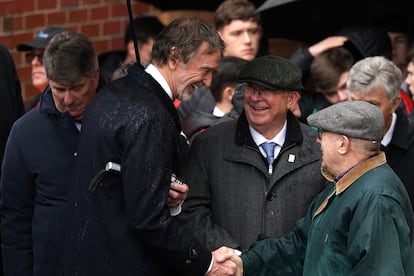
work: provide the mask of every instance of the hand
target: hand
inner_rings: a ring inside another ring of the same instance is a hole
[[[321,41],[309,47],[309,51],[312,56],[315,57],[319,55],[323,52],[332,48],[340,47],[344,45],[344,44],[348,39],[347,37],[343,36],[330,36],[332,37],[328,37]]]
[[[243,266],[241,258],[236,254],[234,249],[222,246],[222,247],[212,252],[214,260],[211,271],[206,275],[209,276],[222,275],[226,275],[243,276]]]
[[[172,182],[171,181],[167,202],[167,206],[170,208],[174,208],[180,206],[184,201],[187,197],[189,191],[189,187],[186,183],[180,184]]]

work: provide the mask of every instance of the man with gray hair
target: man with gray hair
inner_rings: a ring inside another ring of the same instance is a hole
[[[212,275],[218,271],[232,271],[232,267],[220,264],[213,258],[214,254],[199,243],[188,230],[181,227],[165,205],[172,174],[181,177],[180,162],[180,123],[173,102],[182,92],[194,90],[194,86],[210,85],[214,70],[218,67],[224,48],[223,41],[207,22],[193,17],[181,17],[174,20],[162,30],[153,46],[152,61],[144,70],[137,64],[130,67],[126,76],[110,83],[102,89],[88,107],[83,120],[78,150],[77,179],[74,183],[71,201],[72,211],[70,229],[74,236],[69,241],[67,275],[151,275],[155,276],[174,275]]]
[[[255,59],[246,63],[239,76],[244,96],[244,109],[238,119],[225,122],[212,126],[196,137],[191,145],[188,165],[183,175],[190,185],[189,195],[183,206],[183,211],[179,218],[191,228],[199,240],[213,250],[223,245],[244,250],[255,241],[270,237],[278,238],[294,229],[295,221],[304,215],[313,198],[325,188],[326,182],[319,172],[321,157],[320,148],[316,142],[317,134],[311,127],[298,121],[289,110],[292,105],[296,104],[302,87],[300,69],[286,59],[278,56],[267,55]]]
[[[331,184],[315,198],[305,217],[299,220],[294,231],[279,239],[268,239],[255,243],[239,257],[233,254],[231,258],[245,275],[344,275],[390,275],[409,276],[414,274],[414,216],[408,195],[401,181],[387,163],[384,153],[380,151],[380,142],[383,138],[384,118],[378,107],[363,101],[347,101],[332,105],[308,117],[308,123],[319,130],[318,140],[322,150],[322,173]],[[227,253],[232,253],[229,248]]]
[[[414,205],[414,171],[411,166],[414,162],[414,125],[408,119],[404,111],[400,105],[401,100],[400,91],[400,87],[402,80],[402,74],[398,67],[391,61],[383,57],[378,56],[366,58],[358,62],[351,68],[347,82],[347,86],[350,100],[355,100],[366,101],[378,106],[383,114],[385,123],[384,136],[381,142],[382,149],[385,153],[388,163],[400,178],[404,184],[410,196],[411,202]]]

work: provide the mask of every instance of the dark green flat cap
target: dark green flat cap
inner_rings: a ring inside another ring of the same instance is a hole
[[[239,76],[239,82],[246,82],[262,86],[267,89],[274,90],[282,89],[283,90],[299,91],[303,88],[302,83],[302,77],[301,70],[295,65],[287,59],[282,57],[270,55],[267,55],[256,58],[245,65]]]

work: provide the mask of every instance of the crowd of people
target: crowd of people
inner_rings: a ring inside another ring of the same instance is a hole
[[[215,11],[213,25],[195,17],[178,17],[165,26],[154,16],[137,17],[133,23],[138,33],[140,58],[138,63],[130,27],[125,31],[125,50],[98,54],[87,36],[56,26],[48,26],[35,35],[34,40],[17,45],[32,67],[32,81],[40,94],[24,109],[19,80],[12,57],[6,48],[0,46],[0,60],[3,65],[0,81],[1,109],[0,231],[1,249],[0,275],[357,275],[414,275],[414,171],[410,168],[414,158],[414,47],[410,33],[383,20],[378,26],[347,27],[311,45],[297,49],[289,58],[266,53],[260,14],[249,0],[224,0]]]

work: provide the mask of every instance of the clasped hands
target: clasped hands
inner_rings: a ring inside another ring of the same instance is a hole
[[[217,276],[226,275],[243,276],[243,265],[242,260],[235,249],[229,248],[224,246],[212,252],[213,257],[214,259],[213,263],[212,268],[209,273],[205,274],[208,276]]]

